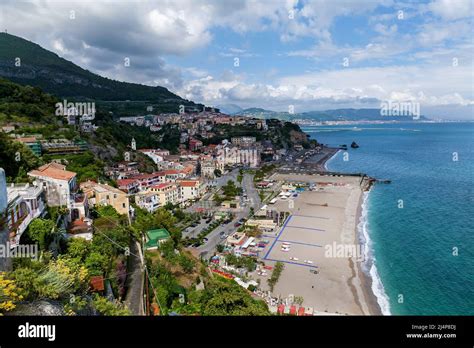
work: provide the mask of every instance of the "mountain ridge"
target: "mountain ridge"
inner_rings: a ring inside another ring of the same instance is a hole
[[[151,86],[114,80],[98,75],[75,64],[46,49],[35,43],[14,35],[0,32],[0,76],[17,83],[41,88],[44,91],[62,98],[83,99],[90,99],[102,101],[107,103],[126,102],[131,101],[148,102],[162,112],[178,112],[179,105],[194,106],[203,106],[184,99],[161,86]]]
[[[274,118],[284,120],[293,120],[298,119],[318,121],[409,121],[414,120],[409,116],[385,116],[381,115],[381,110],[376,108],[367,108],[361,109],[349,108],[335,109],[319,111],[310,111],[291,114],[288,112],[281,112],[269,110],[261,108],[248,108],[234,114],[239,115],[260,118]],[[426,116],[421,115],[419,119],[422,120],[428,120]]]

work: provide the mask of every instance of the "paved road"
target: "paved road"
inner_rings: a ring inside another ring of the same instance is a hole
[[[126,282],[127,286],[127,291],[125,299],[125,303],[131,312],[132,315],[144,315],[143,295],[144,283],[144,273],[142,270],[142,257],[140,247],[140,245],[137,241],[133,240],[130,245],[130,254],[127,265],[127,272],[129,275]],[[141,256],[139,257],[133,255],[135,255]]]
[[[203,258],[210,258],[216,249],[217,245],[223,243],[225,239],[222,239],[220,233],[224,231],[224,235],[228,235],[233,232],[237,229],[234,225],[237,221],[244,217],[248,216],[250,211],[250,207],[253,207],[255,211],[259,208],[261,204],[258,192],[255,188],[253,182],[253,175],[248,174],[244,174],[242,184],[242,188],[245,189],[247,196],[248,194],[249,201],[236,215],[234,219],[229,223],[218,227],[207,236],[208,242],[202,245],[197,248]]]

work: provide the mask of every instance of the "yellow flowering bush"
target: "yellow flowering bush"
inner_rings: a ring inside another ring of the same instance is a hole
[[[0,272],[0,313],[10,311],[15,308],[15,302],[22,300],[22,296],[19,294],[19,290],[15,284],[14,280],[5,279],[5,272]]]
[[[35,287],[41,297],[55,299],[74,293],[79,290],[83,290],[87,287],[88,275],[87,269],[74,260],[66,257],[61,257],[56,260],[50,261],[46,269],[44,269],[35,281]]]

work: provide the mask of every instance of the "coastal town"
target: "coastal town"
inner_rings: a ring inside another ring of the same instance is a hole
[[[356,233],[363,193],[369,189],[374,180],[362,175],[344,175],[326,172],[324,164],[339,151],[347,151],[347,145],[336,148],[310,141],[288,122],[227,115],[214,108],[186,110],[180,113],[122,117],[117,122],[158,132],[169,126],[180,136],[177,148],[147,148],[132,137],[121,159],[104,166],[99,178],[81,178],[70,167],[69,159],[89,151],[88,143],[82,139],[73,143],[60,139],[43,140],[33,134],[18,134],[15,123],[1,128],[10,139],[26,146],[38,157],[46,155],[49,161],[29,171],[24,182],[6,182],[5,172],[1,169],[2,201],[6,204],[4,245],[12,250],[20,250],[33,242],[41,244],[33,256],[41,259],[46,253],[57,257],[82,248],[81,258],[89,272],[82,294],[94,294],[94,301],[107,298],[118,313],[141,315],[186,314],[192,303],[190,291],[204,290],[207,278],[221,278],[236,284],[248,297],[266,304],[264,312],[281,315],[374,314],[378,311],[361,266],[363,251],[354,249],[359,245]],[[154,290],[160,276],[151,277],[154,259],[168,266],[179,263],[180,271],[173,275],[182,291],[170,291],[163,305]],[[110,254],[112,265],[98,255],[93,259],[88,252],[106,228],[120,228],[127,230],[120,243],[109,236],[105,242],[119,248]],[[77,112],[68,112],[64,119],[68,126],[91,134],[101,127],[93,124],[94,117],[77,116]],[[288,144],[255,136],[284,126],[291,129]],[[9,270],[17,266],[5,260],[4,269]],[[214,139],[219,134],[219,142],[206,143],[206,139]],[[142,171],[144,158],[147,162],[146,171]],[[72,313],[81,311],[69,308]]]

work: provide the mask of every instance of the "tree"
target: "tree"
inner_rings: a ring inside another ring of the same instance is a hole
[[[183,270],[188,273],[191,272],[194,268],[194,262],[188,257],[184,255],[180,255],[179,259],[179,263]]]
[[[281,274],[284,268],[284,264],[282,262],[278,262],[276,263],[271,276],[267,281],[271,291],[273,291],[274,287],[278,281]]]
[[[222,175],[222,174],[221,170],[217,169],[214,170],[214,175],[217,177],[221,177]]]
[[[225,198],[221,196],[216,193],[213,197],[213,201],[218,205],[222,204],[222,203],[225,199]]]
[[[221,253],[224,251],[224,246],[222,244],[218,244],[217,246],[217,250],[220,254]]]
[[[206,287],[202,296],[201,302],[202,310],[202,315],[223,316],[231,315],[232,316],[261,316],[270,314],[267,305],[262,301],[258,300],[254,300],[248,292],[233,281],[223,280],[216,280],[211,281]]]
[[[159,245],[159,249],[163,256],[163,257],[172,262],[175,261],[175,252],[174,254],[175,246],[173,239],[172,241],[171,239],[164,242],[163,242]]]
[[[73,238],[69,241],[68,246],[67,253],[73,258],[77,258],[82,261],[84,260],[86,256],[89,252],[90,244],[90,242],[82,238]]]
[[[28,232],[27,233],[30,239],[38,243],[41,250],[46,250],[48,246],[51,241],[55,224],[52,220],[47,219],[35,218],[30,224],[28,228]]]
[[[96,209],[98,214],[102,217],[119,218],[119,216],[120,216],[115,208],[109,205],[101,205],[103,206],[98,206]]]
[[[93,300],[93,304],[95,308],[101,315],[108,316],[125,316],[130,315],[130,311],[126,307],[125,305],[118,301],[110,301],[107,299],[96,294],[95,293]]]
[[[86,257],[85,261],[85,265],[90,275],[102,275],[108,271],[108,267],[110,259],[105,255],[96,252],[92,252]]]
[[[231,180],[228,180],[227,184],[222,187],[223,192],[227,199],[228,198],[232,198],[238,195],[242,192],[242,189],[237,187],[235,184],[235,182]]]
[[[301,296],[295,296],[294,298],[294,302],[299,305],[301,306],[303,304],[304,300],[305,299]]]

